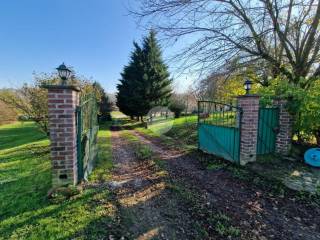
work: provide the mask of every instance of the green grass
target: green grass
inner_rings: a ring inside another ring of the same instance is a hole
[[[21,146],[21,145],[33,143],[45,138],[45,134],[38,130],[37,126],[33,123],[32,122],[28,122],[22,123],[18,122],[18,123],[9,124],[0,126],[0,150],[3,150],[15,147]]]
[[[89,177],[90,182],[91,181],[105,181],[110,179],[111,175],[111,170],[113,169],[112,154],[111,135],[111,131],[109,130],[110,124],[111,123],[107,123],[107,124],[100,126],[100,130],[98,133],[98,144],[99,148],[97,166]]]
[[[47,199],[46,195],[51,186],[51,174],[49,154],[49,142],[33,123],[25,123],[24,125],[18,124],[6,125],[0,127],[1,144],[0,159],[0,239],[99,239],[110,234],[116,236],[117,227],[113,228],[107,228],[107,226],[114,225],[117,214],[117,209],[112,200],[112,195],[106,188],[94,187],[89,187],[79,194],[59,203],[54,203]],[[90,178],[90,182],[96,182],[103,181],[109,178],[112,167],[111,154],[110,133],[104,125],[99,133],[99,144],[101,151],[100,158],[97,166]]]
[[[127,116],[121,112],[119,111],[112,111],[111,114],[112,119],[119,118],[126,118]]]
[[[148,129],[142,128],[137,128],[137,130],[143,133],[152,137],[160,137],[165,144],[173,146],[179,145],[179,147],[188,150],[194,150],[197,146],[197,116],[189,116],[185,117],[181,117],[173,120],[171,119],[164,121],[158,122],[148,126]],[[171,129],[168,131],[163,133],[163,129]]]
[[[152,150],[151,149],[148,145],[140,144],[139,143],[136,147],[135,152],[135,156],[136,154],[137,159],[142,160],[144,160],[151,159],[151,158],[153,154]]]

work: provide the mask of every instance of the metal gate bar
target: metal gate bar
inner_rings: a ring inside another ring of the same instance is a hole
[[[97,115],[98,117],[98,108],[96,99],[94,94],[88,94],[80,97],[80,105],[76,108],[77,124],[77,147],[78,169],[78,181],[81,181],[82,179],[86,179],[92,170],[95,161],[97,157],[97,140],[98,128],[99,130]]]
[[[259,120],[258,131],[257,150],[257,154],[267,154],[274,153],[275,150],[276,136],[279,126],[279,109],[277,108],[260,108],[259,111]]]
[[[242,113],[241,109],[235,106],[223,103],[212,101],[198,101],[198,148],[203,151],[222,157],[230,161],[239,163],[240,159],[240,128]]]

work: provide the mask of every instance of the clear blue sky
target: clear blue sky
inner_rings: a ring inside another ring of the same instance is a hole
[[[57,66],[63,62],[74,67],[77,73],[98,81],[105,87],[108,92],[114,92],[121,70],[128,60],[133,40],[140,40],[144,33],[142,29],[138,29],[132,16],[128,16],[127,7],[127,0],[2,0],[0,6],[0,87],[18,87],[25,82],[32,82],[32,72],[53,72]]]

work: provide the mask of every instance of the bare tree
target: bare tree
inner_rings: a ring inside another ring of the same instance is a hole
[[[187,46],[175,58],[184,60],[182,64],[184,68],[192,67],[197,70],[210,72],[219,68],[235,57],[239,58],[239,66],[255,65],[267,68],[272,76],[284,75],[291,82],[303,88],[308,88],[311,82],[320,75],[319,55],[320,41],[319,25],[320,15],[320,2],[315,0],[140,0],[140,6],[132,10],[143,24],[151,24],[153,28],[163,33],[166,38],[175,42],[181,40]]]

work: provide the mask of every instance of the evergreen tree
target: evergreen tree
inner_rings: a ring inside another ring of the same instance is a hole
[[[136,43],[134,43],[134,48],[129,65],[125,67],[121,76],[120,84],[118,84],[117,105],[122,112],[130,116],[139,116],[141,117],[147,114],[150,109],[159,105],[164,106],[168,105],[171,92],[171,79],[169,79],[168,67],[164,64],[160,47],[156,39],[156,35],[154,31],[151,31],[148,37],[145,37],[143,41],[142,48]]]
[[[119,107],[120,111],[127,115],[132,117],[139,116],[138,110],[140,106],[136,105],[141,101],[140,99],[139,92],[137,88],[138,84],[141,80],[139,77],[143,75],[143,69],[141,60],[142,58],[142,51],[138,44],[134,42],[134,50],[131,54],[129,65],[124,67],[124,69],[121,75],[120,84],[117,85],[117,89],[118,91],[116,96],[117,100],[117,106]]]
[[[94,88],[94,92],[97,99],[99,109],[98,118],[99,122],[111,121],[111,118],[112,104],[104,90],[102,86],[97,82],[96,81],[93,85]]]
[[[168,105],[172,90],[171,87],[172,80],[168,78],[170,77],[168,69],[162,58],[162,53],[159,44],[157,43],[155,31],[151,30],[148,37],[145,38],[143,42],[143,52],[144,60],[143,58],[144,69],[144,73],[143,78],[145,86],[145,96],[149,101],[150,107],[160,105],[164,106]]]

